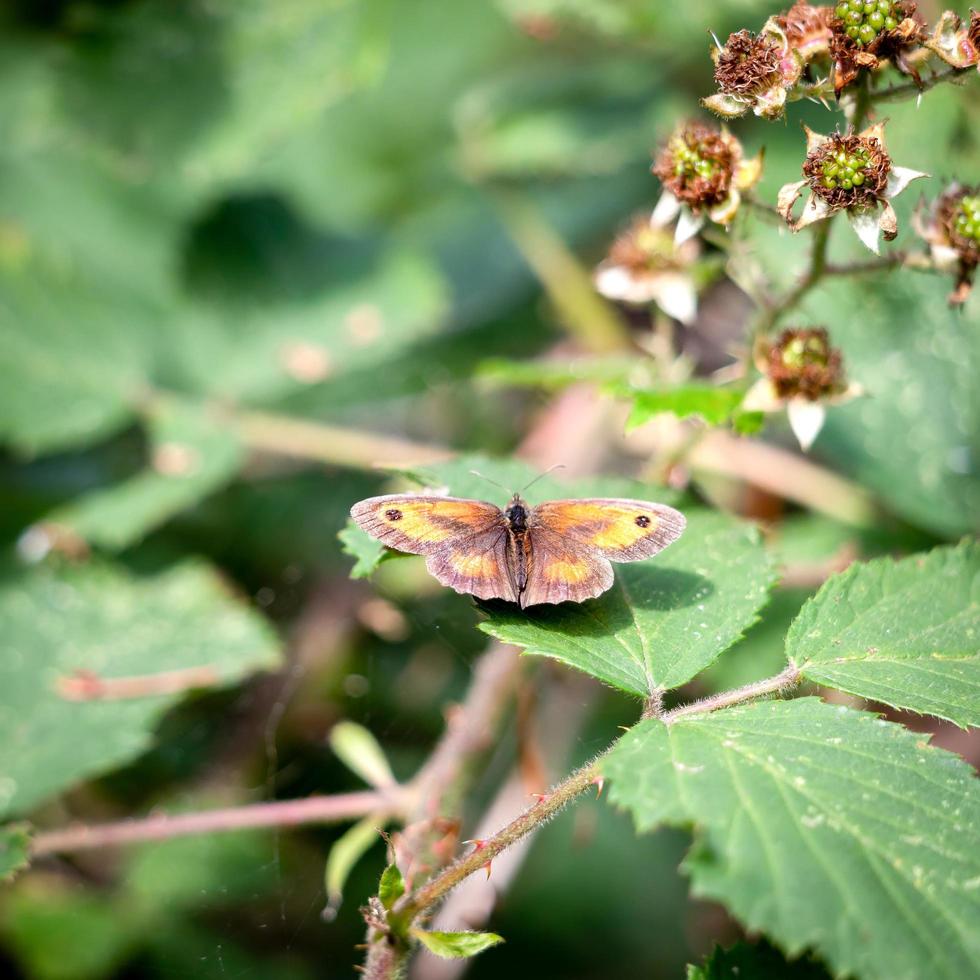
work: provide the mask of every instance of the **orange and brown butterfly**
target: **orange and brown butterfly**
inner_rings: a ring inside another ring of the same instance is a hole
[[[632,562],[656,555],[679,537],[687,524],[683,514],[668,506],[640,500],[609,498],[567,499],[546,502],[532,508],[516,492],[504,510],[491,503],[468,499],[422,494],[395,494],[369,498],[354,505],[350,514],[359,527],[392,549],[425,556],[427,569],[438,581],[456,591],[485,599],[497,598],[517,602],[523,607],[544,603],[579,602],[599,596],[611,587],[615,578],[610,562]]]

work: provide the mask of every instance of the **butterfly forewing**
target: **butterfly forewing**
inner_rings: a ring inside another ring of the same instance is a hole
[[[528,522],[532,530],[541,527],[558,534],[572,542],[592,548],[611,561],[627,562],[652,557],[678,538],[686,526],[686,520],[680,512],[666,505],[630,499],[610,498],[589,498],[545,502],[533,509]]]
[[[517,602],[518,594],[509,560],[508,545],[509,535],[502,511],[493,504],[460,498],[404,494],[379,496],[359,502],[351,510],[352,519],[366,532],[390,547],[406,552],[426,556],[426,567],[437,580],[456,591],[487,599],[495,597]]]
[[[354,505],[351,515],[356,524],[373,537],[390,547],[413,554],[431,555],[450,542],[455,543],[498,527],[504,530],[503,513],[493,504],[460,498],[429,495],[396,494],[368,498]]]

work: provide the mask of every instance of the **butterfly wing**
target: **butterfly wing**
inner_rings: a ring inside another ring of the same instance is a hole
[[[426,568],[443,584],[459,592],[472,594],[480,598],[503,598],[516,602],[517,594],[509,558],[507,529],[502,511],[493,504],[460,498],[403,494],[369,498],[354,505],[350,515],[359,527],[386,545],[401,551],[426,556]]]
[[[609,561],[627,562],[649,558],[661,551],[678,538],[686,526],[686,519],[680,512],[666,505],[631,499],[608,498],[548,501],[533,509],[529,522],[530,527],[542,527],[572,542],[595,549]]]
[[[614,577],[610,561],[629,562],[654,556],[679,537],[687,523],[684,516],[669,506],[643,501],[613,498],[548,501],[533,509],[528,520],[532,541],[532,553],[526,590],[521,596],[522,606],[567,601],[580,601],[600,595],[611,587]]]

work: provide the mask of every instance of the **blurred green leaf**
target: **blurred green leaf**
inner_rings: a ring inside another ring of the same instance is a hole
[[[484,361],[477,370],[477,378],[495,385],[522,387],[535,387],[550,391],[557,391],[574,384],[585,382],[602,383],[623,382],[636,366],[635,358],[600,358],[538,361],[494,359]]]
[[[25,823],[18,823],[0,826],[0,882],[10,882],[18,872],[27,867],[30,859],[30,851],[31,831],[29,825]]]
[[[401,896],[405,893],[405,884],[401,873],[396,864],[389,864],[384,870],[381,876],[378,893],[379,898],[386,909],[390,910]]]
[[[707,384],[689,383],[675,389],[636,391],[628,392],[633,402],[626,426],[628,432],[646,424],[659,414],[671,413],[680,418],[699,416],[710,425],[721,425],[729,420],[744,398],[744,391],[719,387]]]
[[[149,465],[144,471],[120,483],[92,492],[46,516],[45,522],[64,527],[91,544],[110,549],[122,549],[135,543],[156,527],[217,489],[233,477],[244,460],[244,452],[231,421],[221,417],[219,412],[185,401],[167,399],[154,409],[148,422]]]
[[[939,716],[962,726],[980,725],[980,543],[967,540],[957,546],[937,549],[896,562],[888,558],[852,565],[844,572],[830,578],[795,620],[786,639],[787,655],[809,680],[896,707]]]
[[[355,563],[350,572],[350,578],[356,579],[369,577],[376,569],[390,552],[382,543],[372,538],[365,531],[350,523],[338,533],[338,537],[341,542],[343,553],[355,559]]]
[[[93,890],[86,891],[52,875],[31,875],[24,878],[6,897],[0,927],[8,948],[29,977],[39,980],[98,980],[115,974],[130,956],[138,942],[135,910],[117,905]]]
[[[148,746],[157,719],[181,697],[174,693],[120,699],[70,700],[69,689],[80,676],[98,681],[159,675],[190,668],[207,672],[215,684],[230,684],[257,670],[273,668],[278,664],[278,643],[264,619],[234,601],[213,571],[204,564],[188,561],[159,574],[138,578],[108,564],[61,565],[47,564],[25,571],[6,568],[0,582],[0,614],[5,650],[0,662],[0,783],[0,814],[23,812],[77,782],[130,760]]]
[[[475,932],[449,932],[414,929],[411,934],[421,942],[426,949],[440,957],[448,959],[461,959],[471,957],[504,941],[502,937],[493,933]]]
[[[662,554],[650,560],[617,565],[615,586],[598,599],[522,610],[503,604],[483,605],[488,617],[479,627],[502,642],[522,646],[527,654],[550,656],[632,694],[645,696],[684,684],[714,660],[756,620],[774,580],[774,572],[754,528],[716,513],[687,511],[687,530]]]
[[[350,827],[333,843],[328,854],[325,870],[325,886],[327,897],[326,915],[329,919],[334,917],[342,902],[344,888],[351,871],[364,854],[381,839],[379,831],[383,830],[385,822],[383,818],[369,816]]]
[[[371,786],[378,787],[392,786],[395,780],[384,751],[372,733],[364,727],[356,723],[348,721],[340,721],[331,728],[329,739],[331,748],[344,764]]]
[[[980,942],[974,925],[980,912],[980,849],[970,817],[980,807],[980,789],[969,766],[959,757],[928,746],[920,735],[861,712],[807,698],[786,702],[764,702],[680,718],[668,727],[658,720],[643,721],[622,739],[603,767],[612,781],[610,800],[630,811],[639,830],[650,830],[662,823],[695,824],[701,836],[685,863],[696,895],[723,902],[751,930],[764,932],[793,956],[813,946],[836,973],[888,980],[900,975],[959,978],[973,974],[980,959]]]
[[[880,279],[864,279],[859,283],[836,278],[812,297],[810,303],[822,322],[832,323],[831,337],[842,346],[849,375],[867,388],[869,396],[831,410],[816,448],[877,493],[887,505],[907,520],[939,534],[954,537],[974,531],[980,507],[980,473],[977,450],[976,378],[980,372],[980,336],[968,309],[962,312],[948,309],[945,298],[951,285],[940,277],[901,275]]]
[[[729,949],[715,948],[707,959],[700,965],[687,965],[687,980],[827,980],[831,976],[822,965],[812,960],[803,958],[789,962],[777,949],[765,942],[753,944],[741,942]]]

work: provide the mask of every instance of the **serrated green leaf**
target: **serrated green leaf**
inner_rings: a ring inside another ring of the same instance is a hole
[[[616,581],[612,589],[596,600],[520,610],[505,604],[485,606],[489,618],[479,627],[499,640],[524,647],[526,653],[553,657],[623,690],[641,696],[676,687],[691,679],[738,639],[756,619],[774,579],[773,569],[754,528],[720,514],[687,510],[688,528],[664,553],[646,561],[616,565]]]
[[[812,960],[803,958],[789,962],[777,949],[765,942],[753,944],[741,942],[729,949],[715,948],[707,959],[700,965],[687,965],[687,980],[829,980],[830,975],[822,965]]]
[[[380,840],[379,831],[383,829],[385,822],[381,817],[369,816],[350,827],[331,847],[325,865],[325,882],[328,916],[332,918],[340,907],[346,882],[355,865],[372,846]]]
[[[349,573],[352,579],[369,578],[390,552],[382,543],[372,538],[365,532],[351,522],[336,535],[341,543],[343,553],[355,559],[355,562]]]
[[[331,728],[329,740],[334,753],[354,772],[371,785],[375,787],[390,786],[396,781],[383,750],[371,732],[359,724],[348,721],[341,721]]]
[[[150,464],[144,471],[118,484],[95,491],[47,515],[44,521],[67,528],[91,544],[109,549],[122,549],[135,543],[150,531],[219,488],[234,476],[244,459],[244,451],[232,426],[202,406],[169,399],[155,411],[148,424]]]
[[[700,835],[685,864],[696,895],[721,901],[752,930],[764,931],[792,956],[811,946],[839,973],[884,980],[900,977],[960,978],[975,975],[980,965],[980,839],[974,818],[980,810],[980,785],[961,758],[929,746],[921,736],[865,713],[807,698],[791,701],[764,702],[680,718],[668,727],[656,720],[642,722],[622,739],[604,764],[612,802],[630,811],[640,831],[664,823],[696,825]]]
[[[445,959],[459,959],[472,957],[504,941],[498,934],[479,932],[458,932],[426,931],[419,929],[414,929],[411,934],[431,952]]]
[[[853,566],[828,580],[815,597],[806,604],[787,635],[787,656],[809,680],[896,707],[939,716],[962,726],[980,725],[980,543],[966,540],[958,546],[941,548],[897,562],[887,558]]]
[[[31,829],[27,823],[16,823],[0,827],[0,882],[10,882],[18,872],[27,867],[30,859],[30,851]]]
[[[203,563],[188,561],[153,576],[136,577],[108,564],[61,565],[47,564],[25,571],[6,567],[0,575],[0,619],[3,648],[0,664],[0,814],[25,811],[75,783],[131,760],[149,745],[155,723],[181,696],[175,693],[127,699],[71,700],[58,691],[81,670],[103,680],[149,676],[190,668],[207,670],[209,683],[226,684],[278,663],[278,642],[264,619],[235,601],[215,573]]]
[[[633,401],[626,425],[627,431],[631,431],[647,423],[659,414],[670,413],[680,418],[699,416],[710,425],[722,425],[730,419],[744,398],[744,392],[740,389],[723,388],[706,384],[690,383],[674,389],[635,391],[628,392]]]
[[[405,893],[405,885],[403,877],[397,865],[391,864],[384,869],[380,879],[378,894],[380,900],[385,908],[390,910],[401,896]]]

